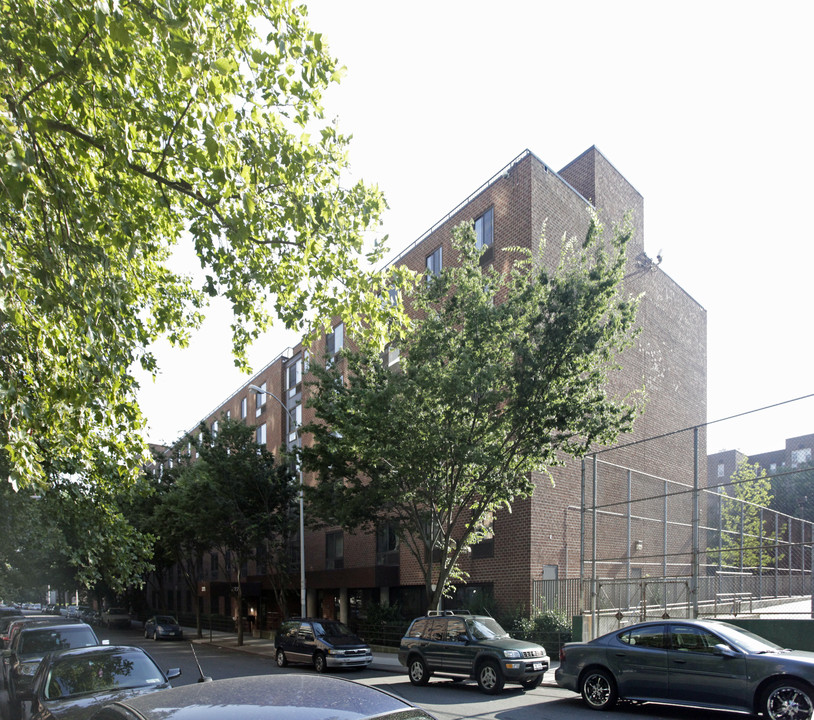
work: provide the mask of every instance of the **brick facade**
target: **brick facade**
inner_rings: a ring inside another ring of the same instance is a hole
[[[609,231],[630,212],[636,230],[629,248],[625,291],[642,296],[638,320],[641,331],[635,343],[621,358],[622,369],[611,377],[612,390],[619,396],[644,389],[647,403],[626,443],[701,424],[706,420],[706,312],[644,254],[643,198],[596,148],[591,147],[557,173],[528,151],[521,155],[398,257],[396,262],[423,273],[427,256],[441,246],[444,267],[456,262],[451,245],[452,229],[461,222],[473,220],[492,207],[494,215],[493,263],[503,272],[514,259],[501,248],[517,246],[530,249],[552,268],[558,263],[563,235],[583,237],[588,225],[587,206],[594,207]],[[547,573],[575,577],[580,571],[581,468],[578,461],[572,461],[552,471],[552,477],[534,475],[536,489],[532,498],[514,503],[512,513],[499,512],[494,521],[495,536],[492,557],[466,557],[461,565],[470,575],[470,586],[489,587],[502,610],[532,606],[532,582]],[[306,569],[310,612],[330,613],[331,603],[399,599],[404,607],[410,607],[410,590],[424,583],[410,555],[403,549],[398,568],[377,568],[375,536],[344,534],[344,568],[327,570],[325,532],[306,533]],[[287,369],[294,357],[303,356],[299,346],[279,356],[211,414],[208,423],[228,410],[233,418],[240,417],[240,400],[248,398],[250,423],[267,422],[267,444],[273,450],[284,441],[285,410],[270,398],[262,414],[256,417],[250,384],[268,383],[268,390],[288,403]],[[613,461],[651,474],[693,478],[693,453],[684,435],[658,443],[658,447],[638,446],[612,452]],[[629,551],[626,534],[619,527],[602,535],[604,548],[621,555]],[[628,488],[621,478],[602,484],[602,502],[624,499]],[[705,439],[701,433],[701,458],[706,457]],[[306,407],[302,419],[305,424],[312,419]],[[683,506],[674,510],[679,515],[690,511]],[[546,243],[539,244],[545,229]],[[316,346],[314,357],[323,351]]]

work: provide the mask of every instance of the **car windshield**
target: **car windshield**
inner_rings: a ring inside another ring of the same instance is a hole
[[[173,625],[177,624],[175,618],[168,616],[156,616],[155,620],[156,624],[166,624]]]
[[[782,651],[782,647],[772,642],[749,631],[727,623],[723,623],[720,632],[730,642],[742,650],[749,653],[768,653]]]
[[[96,656],[83,656],[66,658],[56,663],[46,677],[44,697],[48,700],[63,699],[91,693],[108,692],[123,689],[162,685],[165,681],[160,671],[144,653],[129,652]]]
[[[18,653],[20,657],[43,655],[48,652],[97,645],[97,640],[90,628],[78,626],[77,627],[56,629],[48,627],[26,632],[20,638]]]
[[[326,621],[324,622],[317,622],[313,623],[315,632],[319,635],[330,637],[352,636],[353,632],[346,626],[342,623],[337,621]]]
[[[475,639],[482,640],[507,637],[508,633],[492,618],[473,618],[467,620],[467,625],[471,634]]]

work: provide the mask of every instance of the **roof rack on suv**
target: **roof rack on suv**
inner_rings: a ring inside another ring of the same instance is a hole
[[[471,611],[464,609],[459,609],[455,610],[432,610],[428,611],[427,616],[435,616],[466,615],[472,615]]]

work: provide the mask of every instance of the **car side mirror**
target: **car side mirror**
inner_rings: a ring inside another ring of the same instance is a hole
[[[730,647],[723,643],[719,643],[714,646],[714,654],[717,655],[728,658],[732,658],[738,655]]]
[[[168,680],[171,680],[181,676],[182,673],[180,668],[172,668],[168,669],[166,673]]]

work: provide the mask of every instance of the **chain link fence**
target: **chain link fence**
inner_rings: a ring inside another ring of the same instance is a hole
[[[735,450],[706,457],[706,426],[700,426],[588,455],[582,463],[582,499],[579,526],[580,550],[579,577],[535,581],[534,594],[537,612],[551,610],[588,617],[592,636],[627,623],[656,618],[771,614],[771,608],[795,600],[811,599],[814,562],[814,466],[811,455],[814,435],[787,439],[785,449],[748,458]],[[811,606],[802,601],[797,611],[803,617],[812,617]]]

